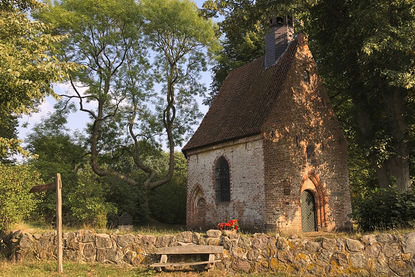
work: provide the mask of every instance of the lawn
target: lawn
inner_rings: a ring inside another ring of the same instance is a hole
[[[185,225],[172,225],[159,223],[157,224],[141,226],[134,226],[132,230],[127,230],[111,229],[103,228],[99,229],[89,226],[78,226],[74,227],[68,226],[63,226],[63,233],[74,232],[79,231],[80,229],[92,231],[96,233],[104,233],[111,234],[115,233],[120,234],[131,234],[152,235],[156,236],[171,235],[175,235],[187,230]],[[57,230],[54,227],[41,222],[21,222],[13,224],[8,230],[20,230],[31,233],[37,233],[52,232]]]
[[[86,263],[64,262],[64,273],[61,275],[56,272],[56,261],[38,261],[15,263],[0,261],[0,277],[12,277],[34,276],[38,277],[55,276],[101,276],[127,276],[159,276],[163,277],[184,276],[194,277],[199,276],[206,277],[225,276],[248,277],[252,277],[256,276],[260,277],[283,276],[290,276],[283,274],[278,275],[274,273],[258,274],[231,274],[224,271],[215,270],[208,272],[200,272],[192,271],[188,272],[180,271],[156,273],[156,271],[150,270],[144,267],[136,268],[128,266],[105,265],[94,263]]]

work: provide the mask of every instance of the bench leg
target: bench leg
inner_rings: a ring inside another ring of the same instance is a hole
[[[209,254],[209,262],[212,262],[207,265],[207,269],[208,271],[214,267],[215,255],[216,254]]]
[[[167,263],[167,257],[168,259],[167,255],[163,254],[162,254],[160,259],[160,263]],[[158,267],[157,266],[156,271],[160,272],[162,271],[162,267]]]

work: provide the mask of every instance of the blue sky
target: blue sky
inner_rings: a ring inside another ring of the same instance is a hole
[[[41,122],[43,118],[47,117],[47,115],[53,112],[53,108],[57,101],[52,97],[47,97],[45,101],[39,105],[39,113],[33,113],[29,115],[24,116],[19,120],[20,126],[18,130],[18,138],[24,141],[28,134],[30,134],[31,130],[33,126]],[[85,128],[86,124],[89,120],[87,114],[79,111],[71,114],[68,118],[68,123],[67,127],[74,131],[76,130],[81,131]],[[210,71],[200,73],[202,77],[201,81],[205,84],[206,88],[208,88],[211,82],[211,75]],[[69,84],[57,84],[54,86],[57,93],[63,93],[70,88]],[[199,107],[203,114],[207,113],[208,107],[202,104],[202,99],[198,99]],[[200,8],[205,0],[195,0],[196,3]]]

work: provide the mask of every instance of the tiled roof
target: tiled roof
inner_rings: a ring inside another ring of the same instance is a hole
[[[214,100],[208,112],[205,116],[196,132],[186,145],[181,149],[185,153],[192,149],[203,147],[230,140],[237,139],[261,133],[261,128],[266,119],[268,114],[272,107],[283,84],[297,48],[297,41],[295,40],[290,44],[285,53],[281,56],[276,65],[274,65],[265,70],[264,67],[264,57],[259,58],[241,67],[230,72]]]

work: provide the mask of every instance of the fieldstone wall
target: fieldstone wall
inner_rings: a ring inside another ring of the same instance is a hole
[[[223,261],[215,265],[217,268],[229,271],[244,272],[286,272],[296,274],[322,276],[415,276],[415,232],[403,235],[393,234],[366,235],[357,239],[347,238],[300,238],[294,234],[290,237],[272,236],[263,234],[241,235],[228,231],[209,230],[206,235],[189,231],[174,235],[156,236],[133,234],[98,234],[91,231],[81,230],[64,234],[64,259],[78,261],[120,264],[129,264],[133,266],[146,266],[153,262],[158,261],[159,256],[152,254],[156,248],[191,244],[200,245],[224,245],[224,252],[219,258]],[[39,234],[31,234],[26,232],[16,231],[3,236],[0,241],[0,251],[11,260],[19,261],[31,258],[41,259],[51,259],[56,256],[55,243],[56,237],[54,232]]]

